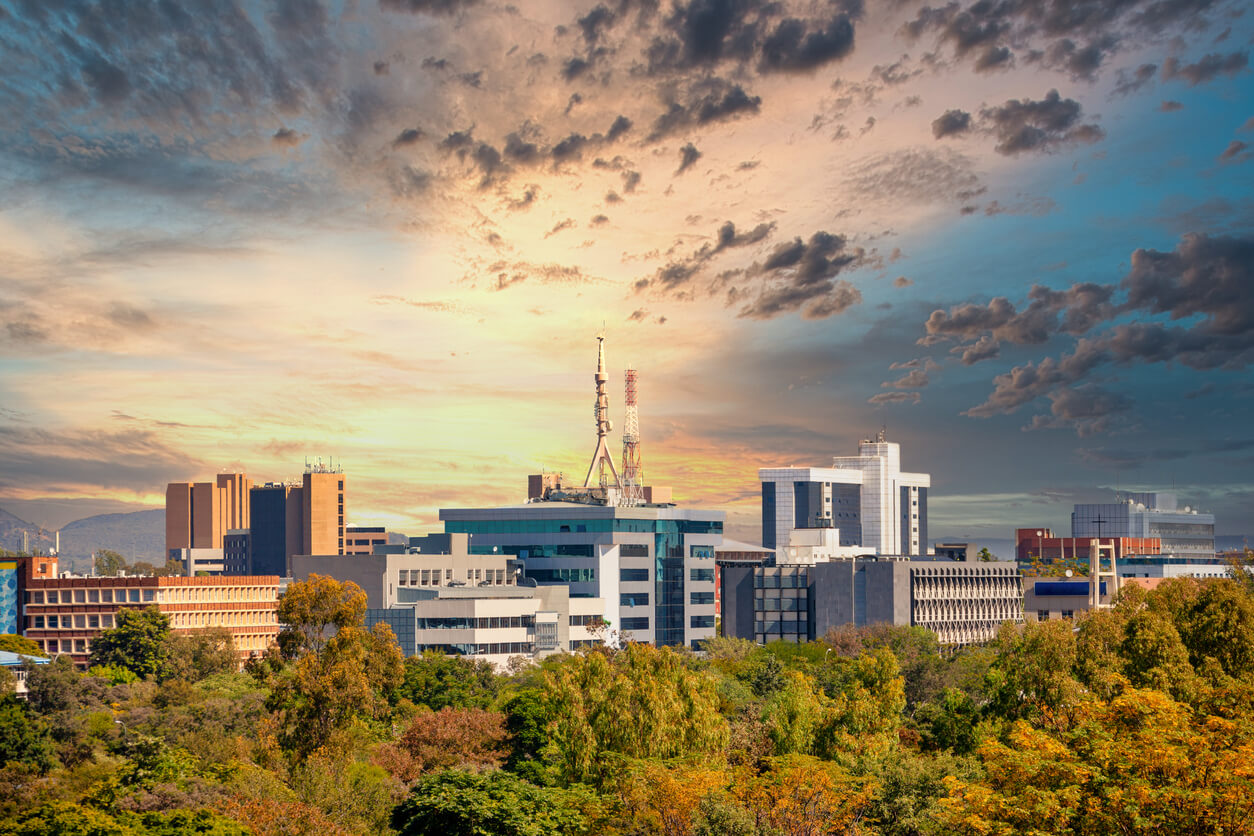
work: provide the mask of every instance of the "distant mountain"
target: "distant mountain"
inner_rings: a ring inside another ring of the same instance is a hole
[[[25,548],[47,550],[53,545],[52,533],[28,522],[0,508],[0,548],[12,551],[19,551]],[[25,544],[23,537],[24,532],[26,536]]]
[[[143,560],[160,565],[164,562],[165,542],[165,509],[157,509],[130,513],[97,515],[74,521],[61,528],[61,555],[78,561],[89,559],[92,552],[101,549],[116,550],[130,561]]]

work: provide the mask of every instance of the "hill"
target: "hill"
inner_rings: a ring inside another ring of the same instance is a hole
[[[125,556],[129,561],[144,560],[159,565],[164,562],[165,518],[164,508],[129,513],[96,515],[72,522],[61,529],[61,555],[77,562],[88,559],[93,551],[100,549],[111,549]]]

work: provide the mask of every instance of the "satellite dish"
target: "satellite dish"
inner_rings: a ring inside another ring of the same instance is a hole
[[[1065,571],[1065,576],[1070,579],[1073,575],[1073,572],[1070,568]]]

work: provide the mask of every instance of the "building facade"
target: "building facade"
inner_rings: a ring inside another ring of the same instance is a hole
[[[569,586],[571,598],[600,598],[606,601],[605,617],[614,632],[637,641],[670,646],[696,646],[715,635],[715,549],[721,544],[725,512],[642,505],[629,507],[551,501],[491,509],[443,509],[439,512],[447,533],[468,533],[470,552],[480,554],[497,553],[514,557],[524,577],[537,583]]]
[[[36,642],[48,655],[69,654],[79,666],[87,665],[92,640],[104,630],[114,627],[119,610],[155,606],[170,619],[172,631],[189,632],[217,626],[230,632],[242,662],[254,653],[261,654],[274,642],[279,631],[277,612],[279,577],[273,576],[208,577],[99,577],[63,576],[26,581],[23,591],[22,634]]]
[[[371,555],[376,548],[388,545],[388,533],[385,527],[347,526],[345,530],[345,554]]]
[[[1014,563],[867,558],[810,564],[728,568],[723,571],[724,634],[764,643],[775,641],[805,642],[821,638],[830,629],[846,625],[862,626],[879,623],[924,627],[935,633],[942,644],[955,647],[990,640],[1002,622],[1023,620],[1023,593],[1018,570]]]
[[[1157,538],[1117,537],[1055,537],[1049,528],[1019,528],[1015,530],[1016,559],[1022,567],[1035,563],[1048,564],[1071,560],[1089,561],[1092,541],[1096,539],[1103,555],[1109,554],[1108,549],[1113,549],[1117,561],[1131,555],[1158,555],[1161,551],[1161,541]]]
[[[1122,501],[1116,503],[1076,504],[1072,514],[1072,536],[1078,538],[1102,537],[1156,539],[1160,541],[1162,553],[1182,556],[1213,557],[1215,553],[1215,517],[1211,514],[1201,513],[1187,506],[1180,508],[1174,492],[1124,493]]]
[[[252,483],[248,476],[242,473],[217,474],[214,482],[193,483],[189,482],[169,483],[166,490],[166,558],[176,558],[174,551],[182,549],[222,549],[222,537],[230,529],[248,528],[250,524],[249,495]]]
[[[882,432],[877,439],[860,442],[858,456],[834,457],[831,467],[760,468],[759,472],[762,494],[762,546],[778,550],[788,547],[793,530],[824,528],[837,529],[839,546],[863,548],[867,553],[919,555],[927,551],[927,494],[931,475],[900,471],[900,444],[885,441]]]

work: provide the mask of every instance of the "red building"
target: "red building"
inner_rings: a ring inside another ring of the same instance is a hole
[[[1021,528],[1016,530],[1016,560],[1021,563],[1030,563],[1034,560],[1045,563],[1051,563],[1070,559],[1089,560],[1090,541],[1096,538],[1083,537],[1055,537],[1049,528]],[[1161,554],[1161,542],[1159,538],[1108,538],[1097,538],[1101,547],[1113,546],[1116,560],[1122,559],[1127,555]]]

